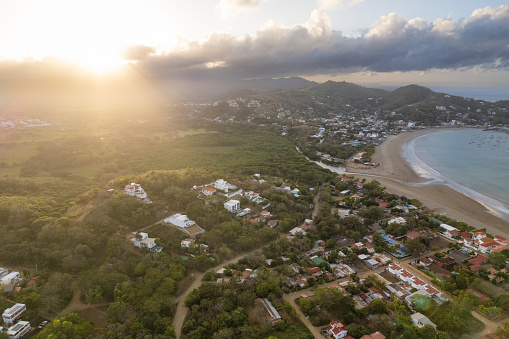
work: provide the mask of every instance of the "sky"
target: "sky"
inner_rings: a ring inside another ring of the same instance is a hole
[[[371,83],[397,85],[412,83],[459,86],[481,86],[492,87],[509,86],[509,3],[500,1],[449,0],[445,1],[387,0],[102,0],[0,0],[0,77],[34,77],[65,73],[75,68],[96,74],[105,74],[127,67],[145,75],[171,79],[240,79],[301,76],[314,81],[344,80],[356,83]]]

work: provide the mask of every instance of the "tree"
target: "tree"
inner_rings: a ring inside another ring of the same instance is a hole
[[[426,325],[418,329],[417,331],[420,339],[435,339],[437,334],[435,329],[432,325],[426,324]]]
[[[355,338],[359,338],[365,335],[370,334],[370,331],[364,326],[353,323],[346,326],[348,333],[348,334]]]
[[[488,257],[490,261],[495,267],[498,270],[500,270],[506,267],[506,257],[504,254],[497,252],[493,252],[488,254]]]
[[[94,328],[92,324],[79,317],[76,313],[72,313],[68,315],[55,320],[51,323],[42,331],[38,334],[36,338],[81,338],[85,338],[93,334],[93,330]]]
[[[374,299],[369,305],[369,310],[371,314],[380,314],[385,313],[387,312],[386,308],[387,306],[385,302],[383,300],[379,299]]]
[[[424,244],[422,243],[420,238],[414,238],[416,239],[411,239],[406,242],[405,246],[410,253],[415,256],[419,256],[420,255],[424,252],[426,248]]]
[[[504,339],[509,338],[509,322],[505,322],[499,327],[498,327],[495,333],[498,338],[500,339]]]

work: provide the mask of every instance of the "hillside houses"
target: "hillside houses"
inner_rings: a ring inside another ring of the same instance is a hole
[[[223,179],[217,179],[215,182],[200,186],[193,186],[192,190],[196,191],[205,196],[220,195],[224,196],[228,198],[231,198],[235,196],[240,196],[242,193],[242,189],[234,185],[229,183]]]
[[[131,183],[131,184],[125,186],[123,193],[128,195],[130,196],[137,197],[140,202],[146,203],[150,203],[152,202],[148,199],[147,194],[140,185],[135,183]]]
[[[155,242],[156,238],[149,238],[148,234],[143,232],[133,234],[131,240],[132,241],[134,246],[139,248],[142,249],[147,249],[152,252],[160,252],[162,249],[162,247],[157,247],[157,246]]]
[[[191,220],[185,215],[178,213],[164,219],[164,223],[170,224],[176,227],[190,235],[196,235],[205,232],[205,231],[195,223],[195,221]]]

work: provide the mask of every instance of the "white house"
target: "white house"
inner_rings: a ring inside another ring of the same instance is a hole
[[[8,308],[3,312],[2,316],[4,323],[11,324],[18,319],[21,318],[22,314],[26,309],[26,305],[17,303],[13,306],[9,308]]]
[[[178,227],[185,228],[195,225],[195,222],[191,220],[186,216],[188,215],[183,215],[179,213],[177,213],[165,219],[164,220],[165,223],[170,223]]]
[[[393,218],[388,221],[388,224],[397,223],[401,225],[405,225],[406,223],[406,219],[402,217],[396,217],[398,218]]]
[[[186,239],[181,241],[181,247],[184,248],[189,248],[191,244],[192,244],[196,241],[193,239]]]
[[[150,203],[150,201],[147,197],[146,193],[141,186],[141,185],[134,183],[129,184],[131,185],[126,185],[123,191],[125,195],[126,194],[131,196],[136,197],[141,201],[143,202]]]
[[[216,191],[217,190],[211,187],[204,186],[203,188],[202,186],[201,192],[206,195],[208,196],[213,195]]]
[[[228,191],[229,185],[226,181],[222,179],[219,179],[215,181],[213,185],[215,187],[213,188],[219,189],[227,193]]]
[[[327,330],[332,337],[336,339],[344,338],[347,334],[347,331],[345,327],[341,322],[337,321],[331,321],[330,325],[327,328]]]
[[[147,233],[141,232],[136,235],[132,239],[134,246],[138,247],[139,248],[146,248],[150,250],[156,246],[155,242],[156,238],[149,238]]]
[[[449,238],[452,239],[453,235],[457,234],[460,232],[456,228],[451,226],[444,223],[439,225],[442,228],[446,230],[443,233],[444,236]]]
[[[307,232],[302,228],[300,227],[296,227],[291,230],[290,229],[290,234],[294,236],[298,234],[305,235],[306,235]]]
[[[20,280],[20,273],[18,272],[11,272],[5,276],[0,280],[0,284],[5,285],[11,284],[19,280]]]
[[[418,312],[411,315],[412,321],[414,324],[416,326],[420,328],[425,326],[426,325],[430,325],[434,327],[436,330],[436,325],[432,322],[424,315]]]
[[[224,203],[224,208],[228,210],[230,212],[235,213],[239,211],[240,211],[240,201],[236,200],[230,200]]]
[[[27,321],[19,321],[18,323],[12,326],[8,329],[6,333],[9,335],[9,339],[16,339],[20,338],[29,332],[31,328],[30,323]]]

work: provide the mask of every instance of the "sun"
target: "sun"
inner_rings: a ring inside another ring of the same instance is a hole
[[[97,75],[103,75],[114,72],[123,66],[123,61],[119,53],[112,51],[95,49],[86,53],[71,53],[63,58],[85,71]]]

